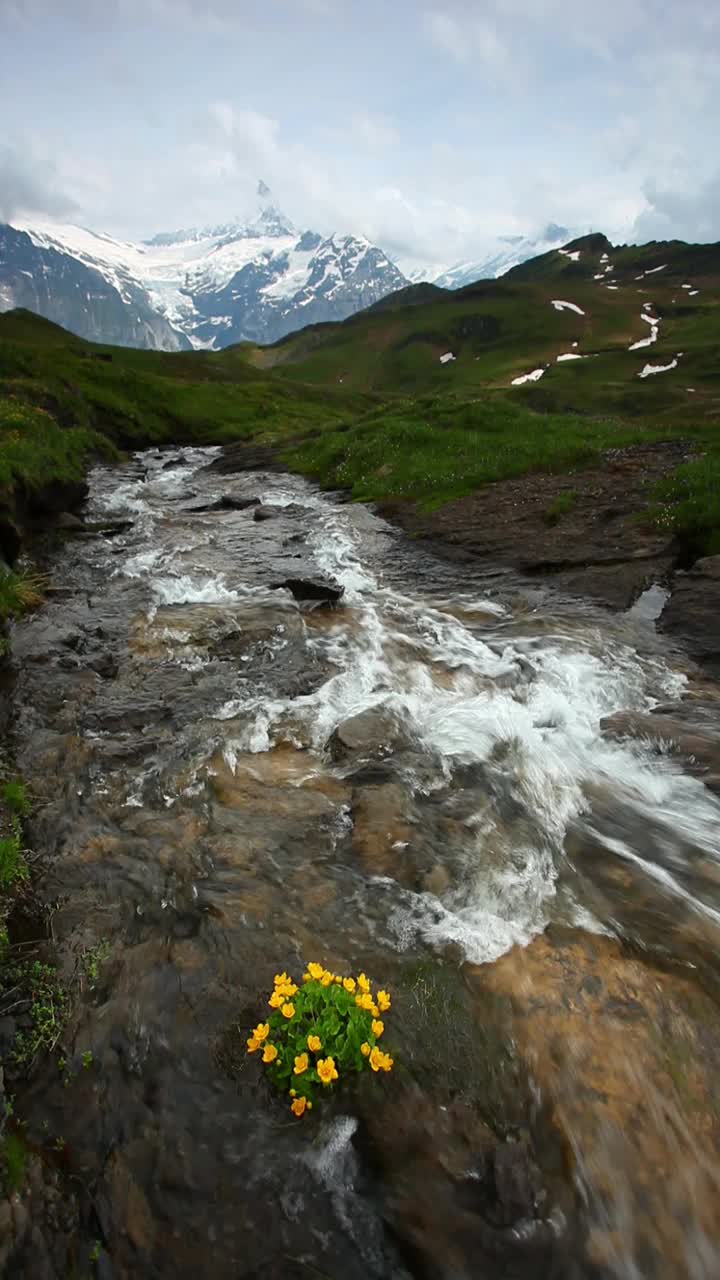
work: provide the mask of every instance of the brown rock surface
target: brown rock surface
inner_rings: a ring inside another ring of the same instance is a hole
[[[716,1068],[720,1046],[720,1021],[715,1004],[688,979],[661,971],[626,953],[615,939],[578,931],[549,930],[524,949],[516,948],[493,965],[469,970],[469,979],[479,993],[506,1001],[512,1037],[551,1110],[552,1123],[563,1133],[578,1185],[588,1194],[592,1221],[591,1256],[611,1274],[638,1274],[645,1278],[711,1274],[701,1266],[701,1259],[720,1250],[718,1154],[720,1139],[720,1089]]]

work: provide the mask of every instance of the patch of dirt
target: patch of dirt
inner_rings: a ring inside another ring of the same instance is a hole
[[[422,512],[414,503],[382,503],[381,514],[408,532],[438,542],[440,551],[453,556],[481,557],[491,564],[510,567],[532,574],[551,575],[557,585],[570,592],[595,598],[614,608],[628,608],[646,585],[669,576],[676,559],[670,536],[641,519],[655,484],[692,456],[691,445],[674,441],[611,450],[594,466],[561,475],[531,474],[488,486],[430,513]],[[565,494],[572,508],[552,522],[552,503]]]

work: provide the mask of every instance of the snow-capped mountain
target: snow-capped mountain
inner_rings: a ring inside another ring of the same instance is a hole
[[[313,322],[343,319],[409,283],[382,251],[362,237],[299,231],[275,206],[264,182],[257,189],[261,204],[257,216],[250,221],[162,234],[140,244],[127,243],[77,226],[43,220],[18,218],[0,227],[0,311],[22,306],[31,309],[89,339],[162,349],[219,348],[244,340],[268,343]]]
[[[521,263],[565,244],[581,232],[575,231],[550,223],[536,236],[498,236],[488,247],[482,257],[450,264],[419,262],[412,260],[399,259],[397,265],[412,283],[429,282],[446,289],[460,289],[478,280],[496,278]]]

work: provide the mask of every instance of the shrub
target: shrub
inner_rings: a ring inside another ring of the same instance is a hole
[[[0,889],[8,890],[19,881],[27,879],[28,873],[27,864],[23,855],[20,837],[15,831],[12,835],[0,838]]]
[[[333,974],[318,963],[311,963],[303,977],[303,986],[299,988],[285,972],[275,976],[273,991],[268,1002],[273,1011],[267,1022],[258,1024],[247,1042],[248,1053],[261,1052],[269,1080],[278,1090],[290,1093],[292,1113],[299,1118],[314,1106],[324,1093],[351,1074],[370,1069],[374,1072],[390,1072],[394,1060],[379,1048],[378,1042],[385,1032],[382,1016],[391,1006],[390,996],[382,989],[373,996],[369,980],[361,973],[357,979]]]

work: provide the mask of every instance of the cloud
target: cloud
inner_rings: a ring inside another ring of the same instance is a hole
[[[0,221],[5,222],[22,213],[44,214],[53,217],[64,217],[72,214],[77,208],[76,202],[63,191],[58,175],[52,163],[34,156],[29,152],[0,143]]]
[[[634,230],[638,240],[678,238],[692,242],[707,242],[720,239],[720,170],[696,187],[686,187],[682,190],[662,188],[650,180],[645,183],[644,191],[647,207],[636,219]]]
[[[507,64],[509,57],[508,47],[500,37],[496,24],[476,16],[455,14],[446,10],[432,9],[423,15],[423,28],[426,35],[440,50],[451,55],[457,62],[479,61],[486,71],[497,71]]]

